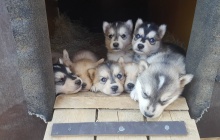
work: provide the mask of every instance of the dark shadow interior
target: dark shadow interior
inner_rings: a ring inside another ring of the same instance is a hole
[[[137,18],[141,18],[145,21],[154,22],[158,24],[167,24],[167,28],[169,32],[174,36],[176,40],[182,42],[184,47],[187,48],[190,36],[192,24],[196,2],[196,0],[184,0],[186,1],[178,0],[138,0],[134,1],[130,0],[104,0],[106,1],[100,0],[89,0],[91,1],[81,0],[76,1],[70,0],[58,0],[57,3],[53,4],[52,0],[47,0],[46,4],[48,3],[47,9],[48,15],[49,20],[54,18],[57,14],[52,14],[53,8],[55,13],[56,11],[55,6],[57,6],[59,10],[59,14],[65,14],[73,20],[79,20],[92,32],[102,32],[102,21],[110,21],[108,22],[116,21],[124,21],[129,19],[133,19],[132,20],[135,25]],[[49,26],[54,26],[50,24],[51,20],[49,22]]]

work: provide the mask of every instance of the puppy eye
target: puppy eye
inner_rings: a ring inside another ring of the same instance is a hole
[[[59,82],[64,82],[66,78],[65,77],[61,77],[63,78],[60,78]]]
[[[170,99],[168,99],[163,101],[159,100],[159,102],[162,106],[166,104],[169,100]]]
[[[139,34],[136,34],[135,36],[138,40],[141,36]]]
[[[146,94],[148,93],[144,92],[143,93],[143,98],[147,99],[151,97],[150,96]]]
[[[123,39],[127,36],[124,34],[120,36],[123,38],[121,39]]]
[[[156,41],[155,40],[154,38],[150,38],[149,41],[151,45],[154,45]]]
[[[118,74],[117,77],[119,79],[123,78],[122,77],[122,74]]]
[[[108,37],[111,39],[113,36],[111,33]]]
[[[103,77],[102,79],[101,77],[101,80],[104,84],[107,80],[107,78]]]

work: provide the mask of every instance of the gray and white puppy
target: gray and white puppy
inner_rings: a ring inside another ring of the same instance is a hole
[[[112,61],[107,61],[101,64],[99,64],[96,68],[90,69],[88,71],[93,80],[91,90],[93,92],[97,92],[99,91],[105,94],[110,95],[120,95],[124,90],[123,86],[125,79],[124,75],[123,62],[124,64],[123,58],[119,58],[118,62]]]
[[[64,93],[65,94],[69,94],[76,93],[80,91],[82,87],[82,80],[77,76],[70,71],[69,67],[68,67],[64,65],[62,60],[60,59],[59,58],[59,62],[55,64],[53,64],[54,78],[55,81],[56,95]]]
[[[163,43],[162,40],[166,31],[166,26],[167,25],[163,24],[159,26],[153,23],[143,22],[143,20],[139,18],[136,22],[134,31],[133,35],[132,46],[133,51],[135,52],[134,57],[134,62],[138,62],[141,60],[146,60],[150,56],[155,54],[159,52],[163,52],[171,50],[178,53],[183,54],[185,53],[184,50],[179,47],[174,45],[175,44]]]
[[[103,29],[105,37],[105,47],[106,47],[108,51],[107,56],[108,60],[115,61],[116,61],[121,57],[123,57],[125,62],[132,62],[133,56],[133,52],[131,49],[131,43],[132,37],[133,25],[132,20],[128,20],[125,22],[117,22],[109,23],[105,21],[103,23]]]
[[[154,55],[148,58],[148,64],[144,61],[140,61],[139,68],[142,71],[138,78],[134,89],[130,95],[132,99],[139,101],[139,106],[141,113],[145,116],[150,118],[154,118],[160,116],[163,111],[166,107],[177,99],[181,94],[183,90],[185,85],[189,83],[192,80],[193,76],[192,74],[186,74],[185,69],[184,56],[177,53],[170,51],[165,52],[161,52]]]

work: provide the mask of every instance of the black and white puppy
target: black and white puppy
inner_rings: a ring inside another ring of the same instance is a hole
[[[114,61],[118,61],[120,57],[123,57],[125,62],[132,62],[133,55],[133,51],[131,49],[131,42],[132,38],[133,24],[131,20],[127,20],[126,22],[117,22],[109,23],[105,21],[103,23],[103,29],[105,37],[105,47],[106,47],[108,51],[107,56],[108,60]]]
[[[59,63],[53,64],[54,77],[56,90],[56,95],[64,93],[65,94],[69,94],[76,93],[80,91],[82,87],[82,80],[71,72],[69,68],[64,65],[62,60],[60,59],[59,58]]]
[[[139,18],[136,22],[134,31],[133,36],[132,44],[132,48],[135,53],[134,58],[134,62],[138,62],[137,63],[141,60],[142,60],[146,61],[148,57],[155,54],[159,52],[165,52],[171,50],[174,52],[179,53],[185,55],[185,51],[181,48],[173,44],[161,42],[165,34],[166,30],[166,26],[167,25],[163,24],[159,26],[153,23],[143,22],[143,20]]]

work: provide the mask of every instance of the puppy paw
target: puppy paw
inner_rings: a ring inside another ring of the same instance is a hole
[[[97,88],[94,86],[92,86],[90,90],[90,91],[94,92],[98,92]]]
[[[136,100],[134,101],[138,101],[138,96],[136,92],[135,91],[134,89],[130,94],[131,99]]]

